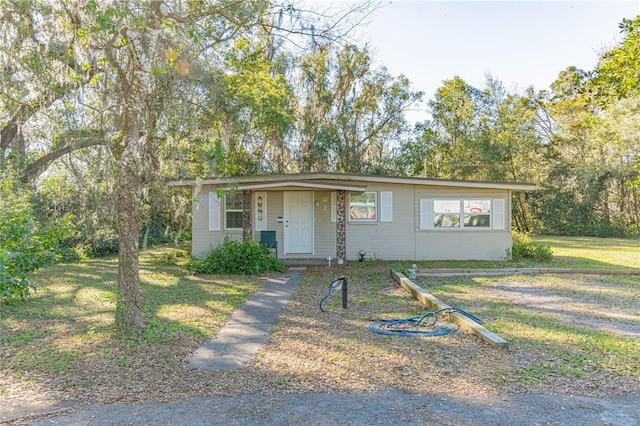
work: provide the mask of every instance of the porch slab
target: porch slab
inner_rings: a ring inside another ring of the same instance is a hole
[[[323,258],[281,258],[279,259],[286,267],[294,267],[317,266],[328,266],[328,260]],[[338,266],[335,258],[332,258],[331,265],[332,268]]]

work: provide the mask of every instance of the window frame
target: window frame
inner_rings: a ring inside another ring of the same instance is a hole
[[[377,191],[368,191],[360,193],[354,192],[349,192],[348,209],[348,219],[350,223],[377,223],[379,215],[379,199]],[[357,196],[364,196],[368,194],[373,194],[374,200],[372,207],[367,203],[361,208],[369,208],[373,207],[374,211],[374,218],[356,218],[352,217],[352,197]]]
[[[492,210],[493,204],[491,199],[477,197],[475,198],[465,198],[461,199],[462,203],[462,217],[461,217],[463,228],[484,229],[492,229],[491,217],[492,219]],[[478,217],[489,216],[485,223],[487,225],[467,225],[466,220],[467,214],[469,217],[469,224],[474,217]],[[486,201],[488,204],[488,214],[484,212],[484,205],[481,207],[479,212],[473,210],[478,208],[478,207],[471,207],[471,204],[469,204],[469,211],[467,211],[467,203],[475,203],[476,206],[478,202],[484,204]]]
[[[232,193],[226,192],[224,199],[224,220],[225,230],[234,231],[241,231],[243,228],[243,202],[243,192],[238,192]],[[229,213],[240,213],[240,227],[233,227],[229,226]],[[240,209],[235,208],[233,209],[229,208],[229,204],[233,202],[239,202],[235,200],[231,201],[230,202],[229,197],[239,197]]]
[[[443,198],[420,199],[420,230],[426,230],[449,231],[466,231],[470,230],[481,231],[504,230],[504,226],[497,226],[497,220],[504,217],[505,213],[494,210],[501,206],[504,210],[504,200],[498,199],[479,197],[451,198],[441,197]],[[456,216],[457,220],[457,226],[437,226],[436,222],[438,215],[443,215]],[[465,216],[488,216],[488,219],[483,221],[485,225],[479,226],[465,225]],[[440,202],[457,202],[458,206],[453,212],[444,211],[436,211],[436,206]],[[474,212],[464,207],[469,203],[483,203],[488,204],[488,213],[483,212],[484,208],[478,212]]]
[[[433,211],[433,229],[463,229],[462,216],[461,212],[462,210],[462,200],[458,198],[434,198],[432,207]],[[450,226],[437,226],[436,223],[439,215],[444,215],[448,216],[457,217],[457,224]],[[451,212],[444,210],[440,211],[436,211],[436,204],[439,202],[449,203],[454,204],[455,201],[457,201],[457,211]]]

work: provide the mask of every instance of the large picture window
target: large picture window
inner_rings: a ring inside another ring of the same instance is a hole
[[[353,222],[373,222],[377,221],[377,192],[366,192],[361,194],[355,193],[350,193],[349,200],[349,220]]]
[[[434,211],[434,227],[439,228],[456,228],[460,227],[460,200],[440,200],[436,199],[433,203]]]
[[[421,220],[420,225],[421,229],[458,229],[463,228],[484,229],[491,229],[492,225],[492,199],[423,199],[420,204],[421,212]],[[494,229],[503,229],[498,226],[499,220],[494,217]]]
[[[464,221],[463,222],[464,227],[490,228],[491,220],[490,222],[491,202],[489,199],[473,199],[471,200],[463,200]]]
[[[229,193],[225,194],[225,229],[243,229],[243,196],[242,192],[237,192],[235,193]]]

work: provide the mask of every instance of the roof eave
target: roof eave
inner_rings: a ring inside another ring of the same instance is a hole
[[[306,182],[306,187],[314,187],[311,182],[316,180],[351,181],[435,186],[487,189],[504,189],[516,191],[533,191],[537,189],[536,184],[527,183],[507,182],[473,181],[444,180],[420,177],[379,176],[360,174],[349,174],[326,172],[318,172],[314,173],[304,173],[289,175],[276,175],[244,176],[229,178],[211,178],[178,180],[170,181],[168,185],[176,187],[210,185],[214,185],[232,188],[274,188],[280,186],[291,186],[295,181],[299,187],[303,185],[299,182]],[[345,189],[351,185],[341,184]],[[319,185],[329,185],[329,183],[316,184]]]
[[[367,187],[366,185],[347,184],[335,183],[327,183],[307,181],[284,181],[280,182],[257,183],[253,184],[242,184],[235,186],[229,187],[229,189],[246,190],[268,189],[272,188],[289,187],[296,187],[320,189],[341,190],[360,192],[366,191]]]

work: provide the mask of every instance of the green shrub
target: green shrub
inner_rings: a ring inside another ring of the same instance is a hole
[[[551,246],[535,244],[528,235],[525,233],[512,232],[512,245],[511,256],[513,260],[532,259],[538,262],[550,262],[553,258]]]
[[[245,239],[239,242],[228,237],[216,248],[211,249],[209,252],[202,256],[192,256],[189,262],[188,266],[191,271],[198,274],[242,274],[251,275],[274,271],[284,272],[284,265],[277,259],[273,255],[270,249],[250,239]]]
[[[70,253],[62,248],[60,244],[72,231],[73,226],[70,218],[60,220],[48,226],[43,226],[35,220],[29,193],[26,189],[14,186],[9,178],[5,178],[0,184],[0,299],[11,298],[26,298],[32,290],[36,290],[36,285],[31,279],[31,273],[36,270],[53,264],[71,257]]]

